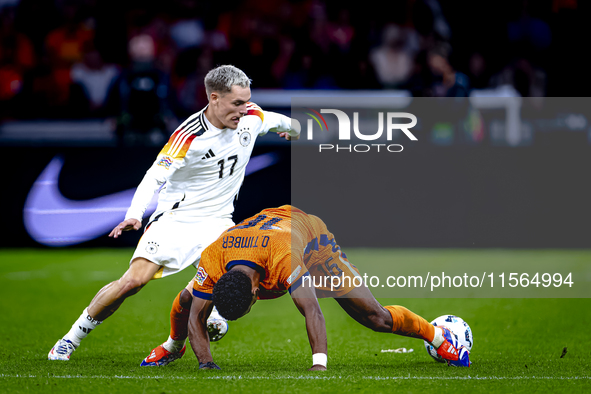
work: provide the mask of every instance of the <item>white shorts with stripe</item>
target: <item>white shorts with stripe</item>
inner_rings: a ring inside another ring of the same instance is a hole
[[[130,264],[137,258],[144,258],[162,267],[154,276],[155,279],[178,273],[192,264],[197,268],[203,250],[218,238],[223,231],[234,225],[231,219],[209,218],[201,220],[188,220],[184,218],[177,218],[175,213],[168,212],[151,223],[142,236],[131,259]]]

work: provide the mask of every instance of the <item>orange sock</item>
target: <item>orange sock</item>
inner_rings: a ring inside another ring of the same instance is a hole
[[[429,342],[433,341],[435,335],[434,326],[420,316],[401,306],[383,306],[389,311],[392,316],[393,322],[393,333],[400,335],[423,339]]]
[[[170,316],[171,322],[171,326],[170,337],[174,340],[185,340],[188,335],[188,324],[190,309],[188,308],[183,308],[180,304],[180,298],[182,290],[176,297],[172,305]]]

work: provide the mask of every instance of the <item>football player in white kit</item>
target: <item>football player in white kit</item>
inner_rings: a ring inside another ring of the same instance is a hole
[[[289,140],[299,137],[299,124],[288,117],[276,113],[264,111],[251,101],[250,80],[242,70],[226,64],[212,70],[205,76],[205,86],[210,104],[184,121],[172,135],[139,185],[123,222],[116,226],[108,236],[116,238],[124,231],[140,229],[143,215],[155,192],[159,191],[158,204],[131,259],[129,268],[120,279],[107,285],[100,290],[63,338],[59,339],[48,355],[49,360],[67,360],[88,334],[116,311],[126,298],[136,293],[151,280],[174,274],[192,265],[197,267],[202,251],[225,230],[234,225],[232,218],[234,206],[256,138],[272,131]],[[171,344],[169,358],[179,355],[180,349]],[[173,308],[180,303],[181,292],[174,301]]]

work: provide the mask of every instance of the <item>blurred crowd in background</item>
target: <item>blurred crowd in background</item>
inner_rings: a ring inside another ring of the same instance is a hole
[[[252,88],[303,89],[402,89],[421,97],[456,97],[469,95],[471,90],[511,86],[522,96],[587,96],[590,88],[588,60],[585,54],[586,14],[582,0],[518,0],[478,1],[452,0],[408,0],[347,2],[328,0],[228,0],[221,2],[182,0],[155,2],[111,0],[0,0],[0,119],[55,118],[59,119],[117,117],[120,127],[146,128],[183,118],[201,109],[207,102],[202,81],[208,70],[219,64],[232,64],[244,70],[253,81]]]

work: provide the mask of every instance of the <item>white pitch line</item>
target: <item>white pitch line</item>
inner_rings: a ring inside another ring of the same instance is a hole
[[[373,380],[590,380],[590,376],[559,377],[545,376],[518,376],[514,377],[496,376],[458,376],[454,377],[430,376],[366,376],[359,378],[348,376],[274,376],[276,377],[231,375],[223,376],[191,376],[187,377],[171,376],[135,376],[115,375],[111,376],[101,375],[92,375],[88,376],[74,375],[41,375],[19,374],[0,374],[0,378],[44,378],[67,379],[128,379],[137,380],[152,379],[175,380],[287,380],[341,380],[345,379],[352,380],[360,379]]]

